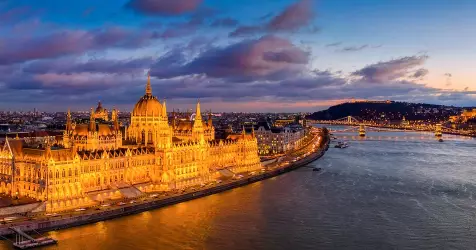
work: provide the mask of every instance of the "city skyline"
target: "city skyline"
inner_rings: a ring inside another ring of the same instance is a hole
[[[469,1],[384,1],[368,0],[355,2],[323,0],[319,1],[303,0],[260,1],[259,5],[250,0],[236,1],[196,0],[154,1],[144,0],[63,2],[59,1],[7,1],[0,2],[0,106],[2,110],[31,110],[35,107],[45,110],[62,111],[69,107],[74,110],[87,110],[101,100],[106,107],[128,111],[138,95],[143,93],[147,73],[150,69],[152,88],[155,95],[162,100],[167,97],[169,108],[191,108],[198,98],[206,110],[227,111],[275,112],[280,111],[316,111],[352,98],[405,101],[464,106],[474,106],[476,90],[471,70],[476,64],[468,52],[476,50],[472,28],[476,22],[474,11],[476,3]]]

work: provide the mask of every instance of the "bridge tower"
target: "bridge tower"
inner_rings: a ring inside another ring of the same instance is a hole
[[[348,124],[352,124],[353,120],[352,122],[352,116],[348,116],[347,118],[347,122]]]
[[[442,124],[436,124],[435,129],[435,136],[438,137],[442,137],[443,133],[442,135]]]
[[[366,135],[365,125],[364,124],[360,124],[359,129],[359,136],[363,137],[367,136]]]

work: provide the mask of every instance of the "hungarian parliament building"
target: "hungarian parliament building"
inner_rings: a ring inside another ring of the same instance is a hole
[[[145,93],[136,104],[131,114],[130,126],[121,129],[118,119],[118,111],[113,109],[109,120],[108,111],[99,104],[96,110],[91,109],[89,121],[81,124],[73,124],[71,115],[68,110],[66,125],[62,138],[53,142],[30,139],[8,139],[0,147],[0,192],[15,197],[30,197],[42,203],[46,211],[59,211],[94,205],[106,200],[138,197],[146,193],[182,189],[215,181],[221,177],[241,173],[261,170],[257,141],[254,132],[233,134],[222,140],[215,140],[215,130],[210,117],[203,119],[201,112],[200,103],[196,103],[196,112],[195,119],[177,119],[174,113],[169,120],[165,100],[161,103],[152,93],[150,76],[147,81]]]

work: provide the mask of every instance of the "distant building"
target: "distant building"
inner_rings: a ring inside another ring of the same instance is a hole
[[[304,128],[298,124],[289,124],[283,127],[272,127],[271,124],[266,121],[261,121],[253,127],[256,137],[258,141],[258,152],[260,156],[264,156],[285,153],[290,150],[294,149],[300,146],[306,133]]]
[[[449,120],[454,123],[465,123],[469,120],[474,119],[476,118],[476,108],[475,108],[471,110],[465,110],[458,116],[450,116]]]
[[[404,126],[409,126],[410,124],[408,120],[407,121],[404,115],[403,118],[401,122],[401,125]]]
[[[284,127],[295,122],[295,120],[293,119],[277,119],[276,121],[275,119],[274,126],[277,127]]]
[[[102,120],[107,121],[109,120],[108,116],[108,112],[107,109],[103,108],[101,102],[99,101],[96,109],[93,113],[91,108],[91,113],[95,114],[94,115],[93,119],[104,119]]]

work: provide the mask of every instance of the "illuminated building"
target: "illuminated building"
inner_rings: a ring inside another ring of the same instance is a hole
[[[147,192],[180,189],[209,182],[220,176],[220,171],[224,170],[235,173],[240,173],[262,169],[258,155],[257,139],[251,134],[242,133],[228,136],[227,140],[215,140],[213,126],[210,116],[206,122],[202,119],[200,103],[196,105],[195,120],[176,120],[174,115],[169,123],[165,101],[161,103],[153,96],[149,77],[146,87],[146,92],[135,105],[131,117],[131,123],[124,134],[120,130],[117,110],[113,110],[111,116],[112,124],[106,124],[107,113],[99,104],[97,110],[91,110],[89,124],[72,124],[70,112],[68,112],[66,126],[61,144],[53,144],[49,141],[42,143],[27,143],[20,139],[7,139],[4,145],[0,147],[0,191],[14,197],[27,196],[44,202],[46,211],[56,211],[91,205],[110,199],[136,197]]]
[[[476,118],[476,107],[475,109],[469,110],[465,110],[460,114],[462,115],[456,116],[452,116],[450,117],[450,121],[456,123],[465,123],[469,120]]]
[[[274,126],[277,127],[284,127],[295,122],[295,119],[277,119],[276,121],[275,119]]]
[[[105,121],[107,121],[109,120],[108,116],[108,112],[106,108],[105,110],[102,106],[101,102],[99,100],[98,105],[93,114],[94,119],[101,119]]]
[[[272,127],[268,122],[264,121],[260,121],[257,125],[252,128],[254,132],[258,141],[258,152],[260,156],[265,156],[284,153],[290,150],[294,149],[298,147],[302,144],[303,140],[306,133],[302,126],[298,125],[288,125],[284,127]]]

